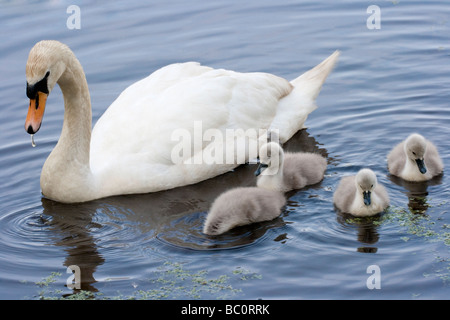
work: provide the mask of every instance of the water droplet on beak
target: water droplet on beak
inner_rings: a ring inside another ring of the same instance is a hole
[[[31,136],[31,141],[32,147],[36,147],[36,145],[34,141],[34,134],[29,135]]]

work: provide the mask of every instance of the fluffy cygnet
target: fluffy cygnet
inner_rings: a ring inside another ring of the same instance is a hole
[[[436,147],[434,144],[419,134],[414,133],[407,138],[392,149],[387,158],[389,172],[394,175],[408,181],[424,181],[429,180],[443,172],[443,164]]]
[[[389,197],[387,192],[383,186],[377,183],[377,178],[374,172],[369,169],[363,169],[358,172],[356,176],[350,176],[342,178],[334,194],[334,202],[337,208],[342,212],[351,214],[355,216],[370,216],[381,212],[389,206]]]
[[[306,186],[320,182],[323,178],[327,167],[327,162],[325,158],[318,154],[312,153],[284,153],[282,148],[277,142],[270,142],[261,146],[259,155],[260,159],[260,164],[254,175],[258,176],[257,186],[263,188],[285,192],[296,189],[300,189]]]
[[[213,203],[204,224],[203,233],[210,235],[219,235],[235,227],[263,221],[268,221],[278,217],[281,213],[282,207],[286,204],[286,200],[283,194],[279,192],[256,187],[239,187],[228,191],[220,195]]]

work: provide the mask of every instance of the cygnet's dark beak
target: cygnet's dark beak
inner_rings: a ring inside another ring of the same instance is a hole
[[[364,203],[367,207],[368,206],[371,204],[371,192],[369,191],[364,191],[363,194]]]
[[[423,174],[425,174],[427,171],[425,164],[423,159],[417,159],[415,160],[420,172]]]
[[[268,164],[266,164],[260,163],[256,171],[254,172],[255,176],[259,176],[262,172],[263,171],[268,167]]]

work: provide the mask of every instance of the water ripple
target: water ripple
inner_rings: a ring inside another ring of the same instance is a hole
[[[281,1],[276,3],[266,0],[232,5],[193,1],[188,8],[159,0],[148,5],[133,0],[121,5],[82,4],[82,30],[68,30],[66,24],[66,2],[13,1],[3,6],[0,14],[5,28],[0,36],[1,70],[5,80],[0,85],[2,110],[0,144],[0,264],[1,298],[21,298],[36,288],[24,287],[19,281],[26,279],[33,283],[55,271],[65,271],[64,266],[75,264],[82,267],[86,289],[95,291],[99,288],[114,295],[131,281],[143,280],[165,261],[190,261],[192,265],[223,274],[224,269],[239,266],[260,273],[264,282],[246,285],[245,298],[304,298],[413,298],[447,298],[448,287],[443,286],[448,249],[446,245],[409,234],[398,224],[377,223],[381,218],[361,220],[339,215],[333,208],[332,196],[340,178],[367,166],[371,167],[388,190],[393,207],[405,211],[421,210],[437,225],[449,225],[446,204],[449,196],[449,180],[447,174],[434,184],[422,185],[423,189],[396,181],[387,173],[386,156],[390,148],[414,130],[430,136],[442,153],[445,166],[449,167],[448,123],[450,119],[448,80],[449,6],[443,1],[412,2],[388,1],[382,5],[382,30],[367,30],[365,8],[356,2]],[[58,39],[68,44],[74,51],[85,69],[91,92],[94,122],[125,87],[168,63],[194,60],[214,67],[245,71],[262,71],[293,79],[336,49],[342,52],[338,65],[327,80],[318,98],[319,107],[307,120],[307,127],[285,149],[319,152],[328,158],[329,164],[325,180],[317,186],[291,193],[283,215],[273,221],[237,228],[221,236],[212,237],[202,234],[202,225],[211,202],[226,188],[254,184],[253,168],[245,168],[195,186],[149,195],[114,197],[85,204],[63,205],[42,198],[39,183],[41,167],[60,136],[64,109],[60,89],[54,90],[49,99],[43,126],[36,137],[37,148],[33,148],[23,128],[28,103],[25,93],[25,64],[29,50],[36,41],[46,38]],[[384,290],[372,291],[366,289],[366,266],[377,263],[382,269]],[[396,217],[396,211],[391,209],[382,218]],[[434,272],[439,276],[423,277]]]
[[[258,246],[267,241],[273,241],[273,234],[268,231],[274,228],[282,228],[285,224],[281,217],[268,222],[263,222],[235,228],[221,235],[215,236],[206,235],[202,232],[204,220],[206,216],[206,212],[196,212],[196,213],[184,216],[178,219],[174,220],[169,224],[164,226],[162,230],[161,229],[155,238],[164,245],[177,249],[182,249],[203,251],[220,250],[242,249],[248,246]]]

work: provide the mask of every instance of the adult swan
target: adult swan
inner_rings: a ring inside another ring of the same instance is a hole
[[[130,86],[120,94],[103,115],[92,130],[92,117],[89,90],[82,66],[68,46],[57,41],[40,41],[30,51],[26,67],[27,93],[30,103],[24,129],[30,134],[35,134],[40,128],[48,96],[57,82],[63,94],[65,109],[63,126],[59,141],[47,159],[42,169],[40,183],[43,195],[56,201],[68,203],[81,202],[114,195],[155,192],[195,183],[218,175],[237,167],[238,163],[213,165],[189,160],[207,149],[225,143],[219,139],[204,140],[194,148],[193,154],[187,151],[180,161],[173,161],[173,149],[181,142],[173,137],[174,131],[181,130],[185,133],[198,134],[196,127],[200,124],[202,132],[215,128],[225,133],[226,129],[261,129],[278,128],[280,142],[285,142],[302,127],[307,115],[316,108],[315,100],[323,83],[336,62],[339,52],[334,53],[322,63],[291,82],[268,73],[241,73],[208,67],[192,62],[168,65]]]

